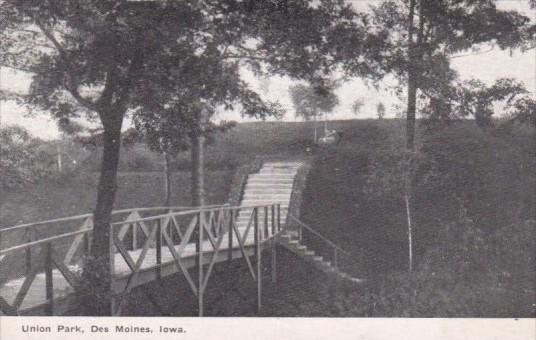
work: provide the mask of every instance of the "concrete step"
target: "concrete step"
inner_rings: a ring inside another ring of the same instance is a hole
[[[288,207],[289,202],[284,200],[276,200],[256,199],[246,199],[241,202],[241,206],[247,206],[258,207],[259,212],[264,209],[264,206],[268,206],[276,204],[285,205]]]
[[[301,162],[264,162],[262,168],[299,168],[303,163]]]
[[[284,179],[293,178],[295,177],[295,173],[253,173],[255,174],[250,174],[248,175],[248,179],[255,178],[265,178]]]
[[[289,169],[271,168],[264,168],[259,171],[259,174],[272,174],[291,175],[295,175],[297,171],[298,170],[293,169]]]
[[[251,193],[247,191],[246,190],[243,200],[252,199],[272,200],[279,201],[285,200],[289,200],[291,195],[290,194],[276,194],[268,192],[264,193]]]
[[[268,176],[252,175],[248,177],[247,184],[256,184],[260,183],[277,184],[288,184],[293,183],[294,179],[294,176],[290,176],[278,178],[274,178],[273,176]]]
[[[289,196],[289,198],[292,193],[292,189],[290,186],[287,188],[273,188],[269,187],[257,188],[250,188],[245,190],[245,195],[259,195],[257,194],[265,195],[269,194],[274,195],[287,195]]]
[[[287,181],[283,182],[283,181],[274,180],[272,181],[268,181],[260,179],[249,179],[246,183],[245,189],[249,189],[253,188],[262,189],[270,188],[279,189],[292,189],[293,183],[294,182]]]

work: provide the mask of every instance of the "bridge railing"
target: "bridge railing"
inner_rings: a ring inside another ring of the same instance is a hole
[[[280,205],[231,207],[227,205],[197,209],[183,209],[176,211],[167,207],[163,208],[131,209],[113,212],[117,220],[110,225],[110,244],[112,281],[121,282],[114,314],[120,313],[126,294],[137,285],[138,276],[145,271],[155,271],[158,279],[164,266],[176,266],[175,272],[182,272],[190,285],[194,294],[200,299],[200,314],[202,314],[202,298],[214,265],[219,260],[218,253],[227,248],[226,258],[232,260],[236,252],[240,252],[255,280],[260,276],[259,264],[256,269],[249,258],[253,252],[260,264],[260,250],[268,243],[275,246],[275,239],[283,230],[280,223]],[[50,232],[46,227],[55,223],[67,223],[68,230],[61,233],[22,239],[18,244],[0,248],[0,275],[8,268],[21,272],[18,284],[0,285],[0,309],[3,313],[15,315],[20,310],[29,309],[36,304],[44,305],[46,314],[54,314],[55,298],[69,291],[79,283],[84,259],[89,253],[93,228],[92,215],[87,214],[77,216],[16,226],[1,230],[4,235],[9,232],[22,232],[24,236],[43,230]],[[42,281],[39,285],[43,289],[35,294],[28,294],[37,278]],[[240,214],[248,217],[248,226],[239,226],[236,219]],[[192,260],[199,269],[196,281],[190,274],[188,268],[192,267]],[[140,212],[155,211],[168,209],[166,213],[143,217]],[[5,275],[4,283],[11,278]]]
[[[207,208],[162,214],[154,216],[142,217],[114,223],[111,226],[110,253],[121,255],[113,258],[110,269],[117,283],[114,290],[120,291],[114,306],[113,314],[119,314],[126,302],[126,297],[131,290],[138,285],[139,277],[145,272],[155,272],[157,280],[165,274],[165,267],[175,267],[174,272],[182,273],[189,285],[193,294],[200,300],[200,314],[202,315],[202,298],[215,264],[220,261],[226,260],[230,261],[235,257],[243,257],[254,280],[258,280],[260,273],[249,258],[254,255],[260,265],[260,252],[268,243],[275,248],[275,239],[282,230],[280,222],[280,204],[271,205]],[[247,218],[247,224],[237,225],[238,216]],[[197,275],[193,275],[187,268],[198,267]],[[223,256],[218,255],[224,250]]]
[[[15,296],[13,290],[17,286],[23,286],[20,297],[11,301],[20,307],[24,304],[28,305],[29,301],[23,301],[37,276],[39,280],[46,273],[47,267],[46,259],[47,250],[43,248],[49,246],[53,252],[52,259],[56,262],[55,266],[59,268],[62,275],[73,278],[82,271],[84,259],[89,253],[92,237],[93,215],[88,213],[75,216],[65,217],[11,226],[0,228],[0,294]],[[194,208],[185,206],[155,207],[136,208],[116,210],[112,212],[112,221],[133,219],[150,214],[160,214],[164,212],[190,210]],[[57,285],[56,289],[62,290],[69,289],[71,285],[65,286]],[[30,295],[34,294],[32,289]],[[70,271],[74,275],[69,275]]]

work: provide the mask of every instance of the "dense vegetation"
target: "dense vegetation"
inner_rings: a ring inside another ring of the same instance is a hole
[[[378,172],[388,172],[402,155],[402,139],[397,137],[396,123],[369,122],[353,129],[337,147],[320,150],[308,180],[303,219],[312,225],[322,229],[339,243],[352,250],[363,277],[374,278],[375,284],[360,292],[350,291],[340,296],[343,310],[349,315],[372,316],[533,316],[535,299],[534,281],[536,264],[533,250],[536,246],[535,201],[534,195],[536,167],[534,155],[534,132],[520,127],[481,131],[470,122],[460,122],[420,137],[421,151],[415,177],[415,218],[414,241],[416,266],[412,273],[408,273],[408,253],[405,209],[400,195],[377,185]]]
[[[481,131],[470,121],[459,122],[419,137],[421,151],[415,178],[415,268],[410,275],[407,270],[407,236],[404,205],[396,190],[385,190],[377,179],[396,166],[403,140],[400,120],[363,120],[331,123],[333,128],[344,133],[340,144],[315,148],[311,143],[313,123],[242,123],[226,134],[217,136],[207,151],[207,190],[211,203],[225,202],[234,168],[258,155],[271,155],[278,158],[293,158],[309,152],[313,155],[313,165],[307,181],[301,218],[355,255],[344,260],[345,267],[369,282],[357,288],[326,281],[322,275],[306,265],[298,271],[292,263],[302,261],[282,253],[279,284],[266,287],[264,315],[299,316],[503,316],[534,316],[535,293],[534,288],[536,235],[534,194],[536,167],[534,156],[534,130],[516,126]],[[1,225],[15,223],[23,216],[26,221],[90,211],[95,198],[96,175],[89,166],[80,165],[63,174],[57,174],[26,189],[8,192],[1,208]],[[162,158],[138,145],[125,151],[122,156],[117,207],[147,206],[162,203]],[[254,302],[249,293],[255,287],[243,265],[237,264],[231,275],[218,270],[214,283],[230,288],[225,300],[214,304],[206,313],[214,315],[254,315]],[[173,204],[189,203],[189,173],[180,170],[173,179]],[[182,304],[167,312],[178,315],[195,314],[190,308]],[[188,170],[189,158],[181,155],[174,162],[175,169]],[[207,299],[219,302],[219,288],[211,287]],[[321,245],[309,238],[310,245],[322,252]]]

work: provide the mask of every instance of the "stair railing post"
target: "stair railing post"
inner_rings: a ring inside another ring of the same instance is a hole
[[[277,228],[278,232],[281,231],[281,219],[280,208],[280,204],[277,204]]]
[[[230,264],[233,258],[233,226],[235,222],[235,211],[232,209],[230,209],[230,220],[228,234],[228,263]]]
[[[54,315],[54,302],[53,283],[53,279],[52,256],[52,247],[51,242],[47,242],[45,246],[45,279],[46,299],[47,303],[46,308],[46,315]]]
[[[300,242],[301,244],[303,237],[303,227],[300,225],[298,225],[298,239]]]
[[[276,229],[275,220],[276,222],[275,215],[275,205],[271,205],[271,230],[272,236],[276,234]]]
[[[114,225],[110,222],[109,229],[109,252],[110,256],[109,260],[110,276],[110,284],[111,288],[110,295],[110,315],[115,316],[119,316],[121,312],[120,308],[122,307],[117,303],[117,299],[114,294],[114,282],[113,282],[115,274],[115,255],[114,232]]]
[[[269,235],[268,222],[268,206],[265,206],[264,209],[264,238],[265,240],[268,239]]]
[[[202,245],[203,239],[202,241],[203,235],[203,212],[198,212],[198,230],[196,242],[196,251],[198,255],[197,259],[198,265],[198,317],[202,317],[204,312],[203,307],[203,264]]]
[[[261,260],[261,253],[259,229],[258,212],[258,207],[254,207],[254,237],[255,243],[256,265],[256,270],[257,292],[257,312],[260,312],[262,305],[262,283]]]

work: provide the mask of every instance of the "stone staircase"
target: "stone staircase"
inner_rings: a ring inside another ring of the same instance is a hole
[[[298,162],[265,162],[259,172],[248,176],[245,188],[241,198],[240,206],[245,206],[269,204],[279,203],[281,211],[281,225],[285,224],[287,216],[292,190],[294,179],[298,170],[302,163]],[[244,230],[247,227],[251,213],[251,208],[246,208],[241,210],[237,218],[237,227]],[[259,211],[259,220],[263,222],[264,216],[264,212],[261,208]]]
[[[269,204],[279,203],[281,211],[281,224],[285,225],[287,221],[288,209],[291,197],[294,179],[302,163],[298,162],[265,162],[259,172],[248,176],[245,188],[241,198],[240,206],[245,206]],[[288,231],[279,236],[279,243],[287,249],[308,262],[312,263],[315,267],[329,275],[354,282],[359,283],[364,281],[353,277],[341,271],[329,261],[318,255],[296,239],[296,233]],[[245,208],[238,213],[237,222],[237,226],[241,233],[247,228],[251,214],[252,208]],[[254,242],[252,227],[245,242],[250,243]],[[264,212],[261,208],[258,212],[261,226],[264,219]]]
[[[286,233],[279,238],[279,243],[292,252],[302,258],[306,261],[312,263],[316,268],[329,275],[335,277],[339,279],[348,280],[355,283],[363,283],[364,280],[357,278],[353,277],[342,271],[329,261],[318,255],[313,250],[309,250],[306,245],[302,244],[299,240],[295,239],[292,234]]]

